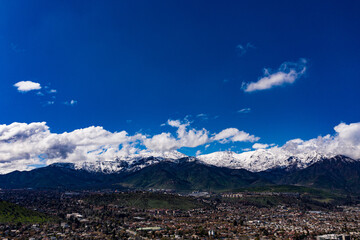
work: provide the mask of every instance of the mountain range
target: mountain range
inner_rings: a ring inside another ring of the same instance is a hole
[[[202,163],[219,167],[224,167],[234,169],[244,169],[253,172],[259,172],[274,169],[304,169],[313,164],[324,159],[333,157],[336,155],[325,155],[314,151],[306,154],[299,154],[293,155],[290,153],[276,148],[274,149],[261,149],[254,151],[244,152],[239,154],[231,151],[222,151],[204,155],[197,156],[196,159]],[[115,159],[106,161],[84,162],[75,163],[73,168],[92,172],[113,173],[127,171],[135,171],[154,164],[164,161],[171,161],[175,162],[179,159],[186,158],[192,159],[195,157],[189,157],[177,151],[170,151],[168,152],[145,152],[138,154],[122,156]]]
[[[314,152],[297,156],[277,155],[264,149],[240,154],[229,152],[220,152],[194,157],[189,157],[176,151],[172,152],[129,156],[115,159],[111,161],[72,163],[55,163],[45,167],[23,172],[16,171],[0,176],[0,188],[8,189],[21,188],[52,189],[94,189],[109,188],[124,189],[128,188],[135,189],[173,189],[179,191],[192,191],[196,190],[207,191],[230,191],[242,188],[279,185],[292,185],[333,190],[356,194],[360,194],[360,161],[342,155],[332,156],[327,156]]]

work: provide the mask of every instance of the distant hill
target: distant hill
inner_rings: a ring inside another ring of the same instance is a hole
[[[288,174],[282,178],[278,180],[279,183],[296,185],[312,187],[333,190],[340,190],[345,192],[354,193],[360,193],[360,162],[344,156],[339,155],[332,158],[324,159],[321,161],[315,163],[307,168],[297,171]]]
[[[174,189],[180,191],[184,190],[223,191],[244,187],[269,183],[259,178],[257,174],[241,169],[233,169],[211,166],[198,161],[188,161],[184,160],[177,163],[171,162],[162,162],[142,169],[124,177],[120,182],[123,186],[146,189],[150,188],[165,189]]]
[[[269,182],[262,180],[257,174],[241,169],[232,169],[213,166],[188,158],[183,158],[176,162],[170,161],[165,161],[157,163],[133,172],[123,172],[110,174],[89,172],[82,170],[75,170],[72,165],[60,164],[56,164],[26,172],[21,172],[17,171],[4,175],[0,175],[0,188],[9,189],[25,188],[44,189],[89,189],[112,188],[120,189],[125,188],[130,188],[147,189],[151,188],[158,189],[172,189],[180,191],[203,190],[219,191],[256,185],[268,184]]]
[[[111,175],[92,173],[82,170],[77,170],[72,168],[71,165],[59,164],[55,164],[46,167],[35,169],[31,171],[15,171],[4,175],[0,175],[0,188],[9,189],[29,188],[40,189],[94,189],[106,187],[112,183]]]
[[[174,160],[160,160],[146,166],[128,171],[119,171],[112,173],[107,172],[89,171],[74,168],[74,164],[56,164],[26,172],[17,171],[0,176],[0,188],[9,189],[23,188],[46,189],[102,189],[106,188],[119,189],[129,188],[136,189],[172,189],[178,191],[191,191],[196,190],[217,192],[266,186],[289,185],[299,186],[340,191],[346,193],[360,194],[360,161],[339,155],[331,158],[321,158],[306,168],[288,167],[280,167],[260,172],[253,172],[243,169],[235,169],[207,164],[194,158],[187,157]],[[155,159],[148,158],[136,161],[147,163]]]

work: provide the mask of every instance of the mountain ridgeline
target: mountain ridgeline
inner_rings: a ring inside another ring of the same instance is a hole
[[[289,165],[275,167],[261,171],[250,171],[246,169],[215,165],[193,157],[170,158],[154,157],[140,157],[130,160],[119,160],[97,163],[83,163],[79,165],[68,163],[58,163],[28,171],[16,171],[0,176],[0,188],[7,189],[18,189],[22,188],[72,190],[91,189],[168,189],[179,191],[211,191],[215,192],[234,191],[239,189],[269,186],[286,185],[302,186],[321,189],[334,190],[345,193],[360,194],[360,161],[341,155],[330,157],[317,157],[316,160],[311,160],[309,165],[304,167],[294,163],[294,159],[288,159]]]

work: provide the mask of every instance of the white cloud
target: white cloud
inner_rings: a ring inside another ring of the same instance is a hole
[[[126,156],[144,151],[141,145],[146,147],[145,151],[153,151],[166,152],[178,149],[184,147],[188,147],[192,148],[210,143],[217,140],[209,137],[209,132],[205,129],[198,130],[190,127],[190,123],[177,120],[168,120],[167,125],[177,128],[175,137],[170,132],[165,132],[152,136],[146,136],[142,134],[137,134],[130,137],[126,131],[114,132],[110,132],[100,127],[93,126],[59,134],[55,133],[51,133],[49,128],[45,122],[27,123],[13,123],[9,125],[0,125],[0,173],[4,173],[16,170],[29,170],[33,168],[32,164],[38,164],[47,165],[56,162],[65,162],[80,163],[85,161],[110,160],[120,156]],[[230,139],[218,138],[222,141],[238,141],[246,140],[250,135],[236,129],[234,133],[226,136]]]
[[[167,125],[177,128],[175,135],[165,132],[152,136],[146,136],[142,134],[130,135],[125,131],[115,132],[110,132],[100,127],[93,126],[59,134],[50,132],[49,128],[45,122],[25,123],[13,123],[9,125],[0,125],[0,173],[5,173],[16,170],[30,170],[37,164],[43,164],[47,165],[56,162],[67,162],[80,163],[84,161],[109,160],[143,151],[141,145],[146,147],[145,151],[156,151],[165,152],[185,147],[193,148],[198,146],[205,145],[205,149],[213,142],[227,143],[241,141],[253,142],[259,140],[259,138],[234,128],[225,129],[216,134],[212,134],[205,129],[198,130],[190,127],[190,123],[177,120],[168,120]],[[290,155],[306,154],[310,152],[315,152],[330,155],[342,154],[356,159],[360,159],[360,122],[348,124],[342,123],[334,127],[335,135],[320,136],[306,141],[300,139],[293,139],[280,147],[269,144],[254,143],[253,149],[269,148],[265,151]]]
[[[305,141],[301,139],[294,139],[287,142],[281,147],[275,147],[268,149],[276,151],[280,150],[284,152],[288,155],[294,155],[305,154],[311,152],[315,152],[323,154],[330,156],[339,155],[344,155],[356,159],[360,159],[360,122],[348,124],[342,123],[334,127],[336,133],[333,135],[327,134],[329,135],[321,136]]]
[[[268,69],[264,69],[264,76],[259,79],[258,81],[244,84],[243,88],[245,92],[250,92],[269,89],[276,86],[280,86],[284,84],[292,84],[306,72],[306,65],[307,61],[304,59],[300,59],[297,63],[287,62],[283,63],[277,71],[273,73]]]
[[[212,139],[212,140],[222,142],[220,143],[235,142],[254,142],[259,140],[260,138],[250,134],[243,131],[241,131],[235,128],[228,128],[223,130],[219,133],[214,135]]]
[[[182,123],[178,120],[168,120],[167,125],[178,128],[176,132],[177,136],[175,137],[170,134],[172,133],[162,133],[146,139],[144,141],[144,145],[149,149],[156,151],[169,151],[178,149],[182,147],[196,147],[204,144],[209,142],[208,131],[205,129],[198,130],[194,129],[187,130],[187,127],[191,124],[188,122]]]
[[[251,110],[251,108],[244,108],[237,111],[239,113],[249,113]]]
[[[342,123],[334,127],[334,129],[337,133],[338,135],[337,137],[342,140],[341,141],[352,144],[353,145],[360,145],[360,123],[352,123],[348,125],[344,123]]]
[[[144,145],[149,149],[156,151],[169,151],[178,149],[184,147],[189,147],[193,148],[202,145],[215,141],[222,143],[233,142],[253,142],[258,140],[259,138],[239,130],[235,128],[229,128],[224,130],[217,134],[213,134],[213,137],[209,137],[209,132],[205,129],[197,130],[193,128],[188,130],[190,123],[188,122],[182,123],[178,120],[168,120],[167,125],[178,128],[176,132],[178,136],[174,137],[169,133],[163,133],[156,135],[151,138],[144,139]]]
[[[256,143],[251,147],[254,149],[264,149],[269,147],[271,145],[266,144]]]
[[[156,135],[151,138],[148,138],[144,140],[144,145],[149,149],[156,151],[169,151],[177,149],[180,147],[182,147],[178,141],[177,140],[177,139],[172,136],[171,133],[162,133],[157,135]]]
[[[60,134],[51,133],[45,122],[40,123],[13,123],[9,125],[0,125],[0,173],[8,172],[15,169],[22,170],[30,169],[32,164],[50,164],[54,162],[71,162],[92,161],[98,160],[113,159],[118,155],[132,151],[133,145],[144,137],[138,134],[130,137],[125,131],[117,132],[113,133],[105,130],[101,127],[90,127]],[[43,163],[41,158],[45,159]],[[119,146],[123,147],[119,150]]]
[[[14,85],[20,93],[21,92],[26,92],[34,90],[39,90],[41,89],[41,85],[38,83],[30,81],[21,81],[14,84]]]

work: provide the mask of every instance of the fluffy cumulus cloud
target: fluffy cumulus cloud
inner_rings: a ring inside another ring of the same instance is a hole
[[[151,138],[147,139],[145,139],[144,143],[147,148],[156,151],[170,151],[179,148],[180,144],[176,138],[171,135],[171,133],[163,133],[156,135]]]
[[[166,125],[175,128],[175,134],[165,132],[151,136],[141,134],[129,135],[126,131],[110,132],[101,127],[93,126],[59,134],[52,133],[45,122],[23,123],[13,123],[9,125],[0,125],[0,173],[5,173],[17,170],[29,170],[39,165],[46,165],[56,162],[66,162],[81,163],[85,161],[111,160],[147,151],[166,152],[184,147],[194,148],[202,145],[206,147],[213,142],[227,143],[232,142],[256,142],[260,138],[235,128],[228,128],[216,133],[211,133],[205,129],[196,129],[191,127],[189,122],[182,122],[178,120],[168,120]],[[335,133],[331,135],[321,136],[305,141],[301,139],[294,139],[289,141],[281,147],[259,143],[252,144],[253,149],[291,155],[307,154],[310,152],[319,153],[331,156],[341,154],[360,160],[360,122],[348,124],[342,123],[334,127]]]
[[[350,157],[354,159],[360,159],[360,122],[356,123],[350,123],[352,124],[341,123],[334,127],[335,133],[334,135],[329,135],[321,136],[305,141],[301,139],[294,139],[287,142],[283,146],[279,147],[273,147],[268,150],[276,152],[280,151],[285,154],[294,156],[303,154],[314,153],[318,153],[323,154],[329,156],[340,155],[344,155]]]
[[[333,129],[337,132],[338,136],[337,136],[342,142],[349,143],[353,145],[360,145],[360,123],[353,123],[348,125],[344,123],[342,123],[338,125]]]
[[[242,86],[245,92],[250,92],[264,90],[272,88],[276,86],[280,86],[286,84],[292,84],[306,72],[306,63],[307,63],[306,59],[300,59],[297,63],[291,62],[286,62],[281,65],[277,71],[273,72],[268,69],[264,69],[264,74],[259,80],[255,82],[246,83]]]
[[[210,133],[205,129],[198,130],[190,127],[190,123],[177,120],[168,120],[166,125],[176,128],[176,134],[174,135],[169,132],[165,132],[152,136],[148,136],[141,134],[137,134],[130,136],[126,131],[114,132],[110,132],[101,127],[93,126],[59,134],[51,132],[49,128],[45,122],[25,123],[13,123],[9,125],[0,125],[0,173],[4,173],[16,170],[29,170],[38,165],[46,165],[57,162],[67,162],[80,163],[86,161],[93,161],[112,160],[118,157],[124,157],[146,151],[150,151],[165,152],[175,150],[184,147],[188,147],[192,148],[215,141],[249,141],[246,136],[250,135],[236,129],[231,130],[232,133],[221,136],[216,134],[212,138]]]
[[[190,122],[182,123],[178,120],[168,120],[167,125],[178,128],[176,132],[177,136],[176,138],[171,136],[171,134],[167,133],[166,136],[169,142],[174,143],[175,140],[177,144],[176,148],[161,149],[167,151],[181,148],[182,147],[195,147],[206,144],[212,142],[217,141],[221,143],[234,142],[253,142],[259,140],[259,137],[255,137],[255,136],[245,132],[241,131],[236,128],[227,128],[216,134],[211,134],[205,129],[197,130],[193,128],[189,129]],[[145,146],[153,150],[161,150],[154,148],[148,144],[146,144],[146,140],[151,142],[153,138],[157,137],[160,135],[156,135],[150,139],[145,139]],[[162,135],[166,135],[163,132]],[[171,138],[173,141],[170,141]]]
[[[176,135],[175,137],[170,133],[162,133],[149,138],[144,139],[144,145],[149,149],[155,151],[170,151],[178,149],[184,147],[188,147],[192,148],[210,143],[216,141],[221,143],[236,142],[253,142],[258,140],[259,138],[242,131],[235,128],[228,128],[223,130],[217,134],[210,134],[208,130],[205,129],[197,130],[193,128],[190,128],[190,123],[188,122],[183,123],[178,120],[168,120],[167,125],[177,128]]]
[[[129,136],[125,131],[112,133],[103,129],[102,127],[90,127],[60,134],[51,133],[45,122],[38,123],[13,123],[9,125],[0,125],[0,173],[11,171],[15,169],[20,170],[32,169],[32,165],[39,164],[49,164],[55,162],[60,162],[64,161],[71,162],[90,160],[96,160],[107,156],[116,153],[120,154],[122,150],[126,152],[130,145],[129,143],[139,140],[142,136],[137,135],[133,136]],[[100,156],[98,153],[105,150],[107,153]],[[119,150],[120,144],[124,144],[123,148]]]
[[[167,124],[172,127],[178,128],[174,137],[171,133],[162,133],[146,139],[144,141],[144,145],[149,149],[155,151],[169,151],[178,149],[182,147],[196,147],[208,143],[209,141],[208,131],[205,129],[197,130],[193,128],[188,129],[190,122],[182,123],[178,120],[168,120]]]
[[[14,85],[20,93],[21,92],[26,92],[34,90],[39,90],[41,89],[41,85],[38,83],[30,81],[21,81],[14,84]]]
[[[259,143],[254,143],[256,144],[253,144],[252,148],[255,149],[264,149],[269,147],[271,145]]]
[[[250,134],[243,131],[241,131],[235,128],[228,128],[223,130],[217,134],[215,134],[212,138],[213,141],[218,141],[222,143],[233,142],[254,142],[259,140],[260,138]]]

